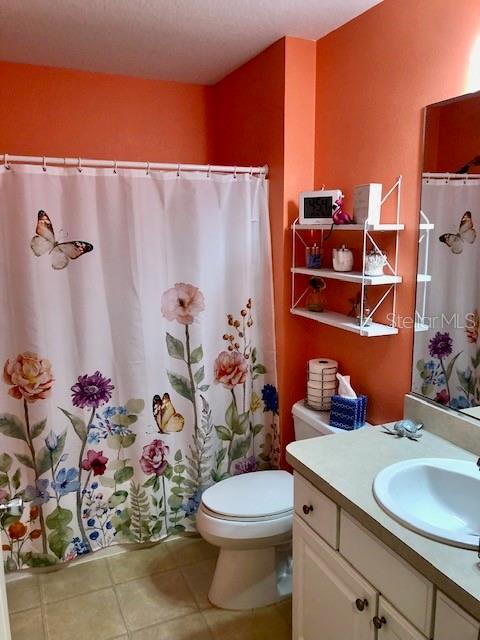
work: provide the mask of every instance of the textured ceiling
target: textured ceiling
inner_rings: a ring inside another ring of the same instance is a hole
[[[381,0],[0,0],[0,60],[97,71],[204,84],[214,83],[284,35],[317,39],[373,6]]]

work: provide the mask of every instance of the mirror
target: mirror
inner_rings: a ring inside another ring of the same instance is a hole
[[[412,391],[434,402],[480,419],[480,91],[426,107],[424,150],[421,197]]]

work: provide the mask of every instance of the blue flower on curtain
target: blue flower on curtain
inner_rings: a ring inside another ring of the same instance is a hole
[[[62,468],[59,470],[55,479],[52,483],[52,487],[61,497],[69,493],[78,491],[80,487],[80,483],[78,479],[78,469],[72,467],[71,469]]]
[[[278,395],[278,391],[274,386],[270,384],[266,384],[262,389],[262,399],[264,403],[264,412],[271,412],[278,415],[279,404]]]
[[[32,505],[39,506],[45,504],[49,501],[50,497],[48,490],[49,483],[49,479],[40,479],[36,481],[35,486],[29,485],[26,487],[24,495],[26,501],[31,501]]]

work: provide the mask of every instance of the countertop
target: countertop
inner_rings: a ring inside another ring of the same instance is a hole
[[[295,470],[355,518],[367,529],[402,557],[434,584],[473,616],[480,621],[480,562],[476,551],[461,549],[429,539],[404,527],[383,511],[374,498],[372,488],[373,480],[378,472],[391,464],[410,458],[435,457],[476,460],[474,455],[425,430],[419,442],[385,435],[380,427],[366,427],[340,436],[334,434],[307,440],[292,442],[287,446],[287,460]]]

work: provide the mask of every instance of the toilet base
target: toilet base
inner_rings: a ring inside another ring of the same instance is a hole
[[[258,549],[237,550],[221,548],[218,558],[214,576],[208,597],[211,603],[220,608],[238,610],[243,610],[266,606],[277,602],[291,594],[291,545],[287,544],[277,547],[270,547]]]

